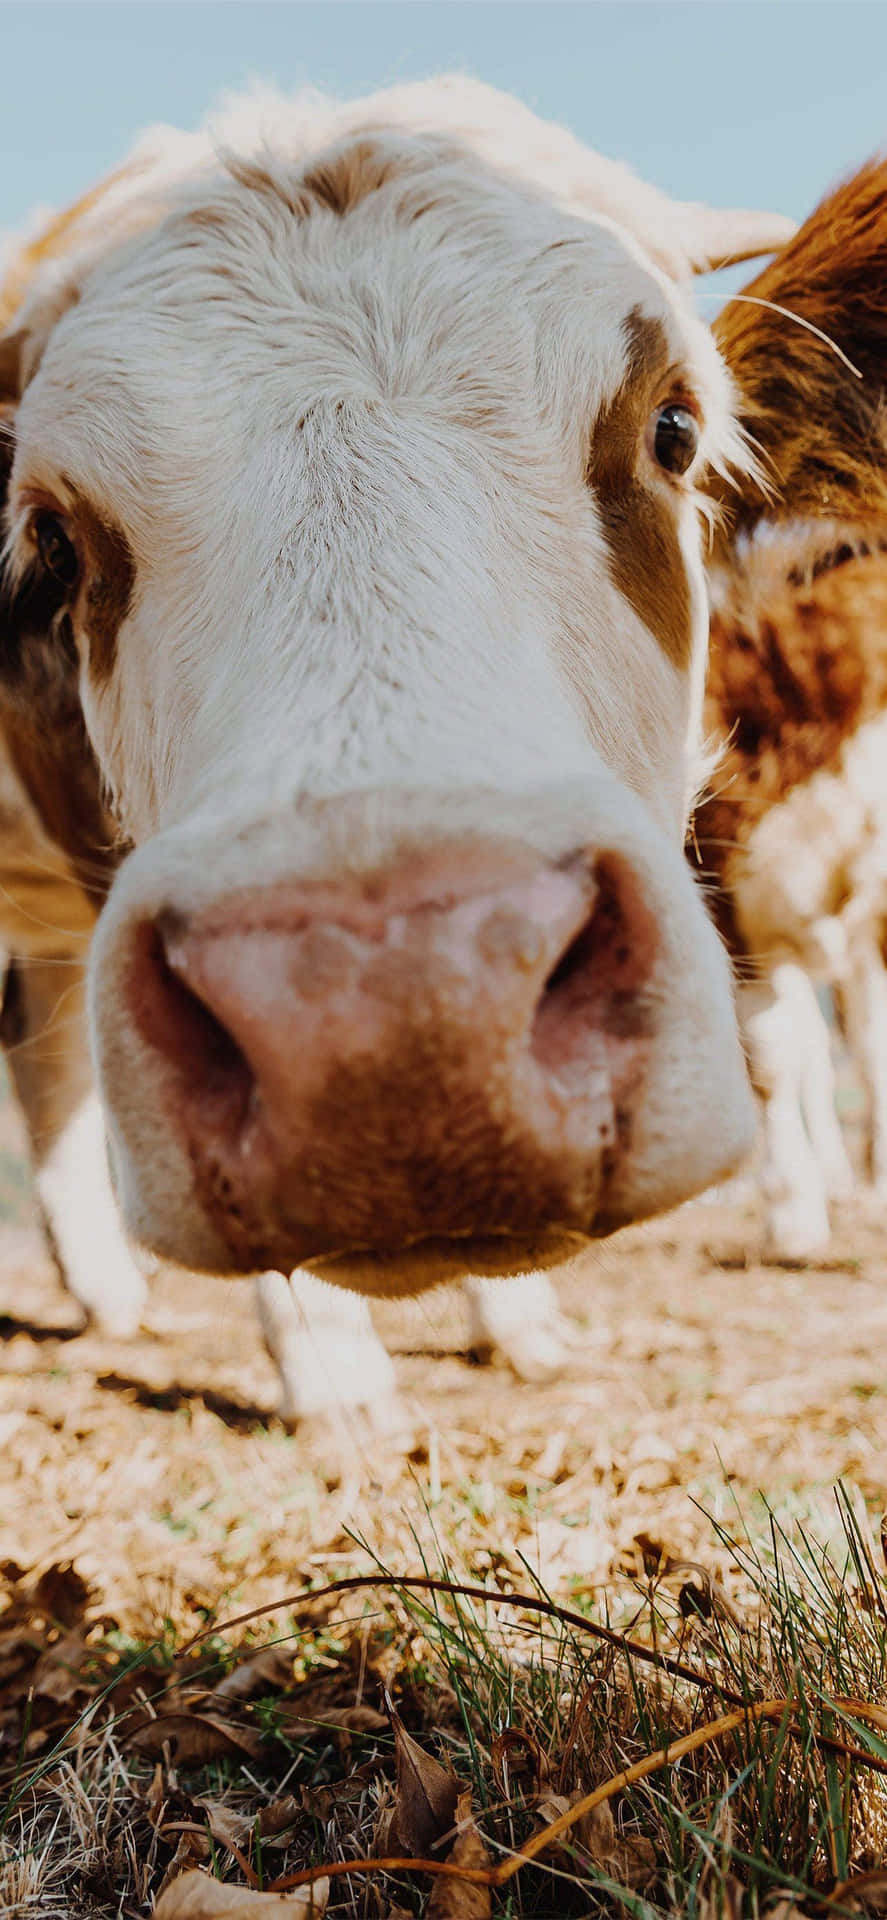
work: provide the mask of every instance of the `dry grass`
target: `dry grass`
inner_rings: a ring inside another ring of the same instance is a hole
[[[7,1808],[0,1851],[0,1911],[32,1916],[147,1915],[166,1876],[195,1860],[229,1880],[272,1880],[316,1861],[357,1856],[379,1838],[394,1789],[394,1739],[379,1703],[387,1685],[413,1735],[465,1779],[493,1865],[571,1797],[718,1716],[723,1688],[753,1702],[770,1693],[795,1702],[782,1724],[747,1725],[614,1796],[612,1831],[600,1811],[492,1897],[495,1914],[534,1915],[760,1913],[779,1889],[813,1913],[841,1881],[880,1863],[886,1836],[883,1774],[822,1744],[821,1734],[879,1756],[877,1729],[829,1704],[840,1694],[885,1702],[882,1566],[867,1529],[885,1503],[887,1298],[881,1231],[860,1217],[845,1219],[829,1267],[794,1274],[744,1263],[754,1225],[741,1208],[694,1209],[597,1249],[561,1286],[579,1330],[569,1375],[550,1388],[526,1388],[442,1349],[461,1335],[458,1300],[448,1296],[380,1315],[417,1414],[419,1442],[409,1460],[356,1443],[335,1459],[320,1434],[286,1435],[274,1420],[274,1378],[260,1348],[247,1287],[160,1280],[148,1332],[130,1346],[74,1335],[73,1315],[34,1247],[13,1159],[0,1172],[20,1220],[1,1284],[0,1548],[7,1598],[0,1620],[0,1767]],[[667,1676],[564,1623],[465,1600],[428,1601],[397,1587],[396,1575],[426,1565],[506,1595],[543,1593],[704,1671],[705,1686]],[[330,1914],[424,1912],[430,1881],[379,1872],[333,1880]],[[290,1608],[249,1628],[221,1631],[226,1617],[347,1573],[384,1569],[378,1590]],[[250,1646],[281,1638],[285,1657],[258,1673],[256,1699],[216,1697],[218,1683]],[[187,1638],[207,1626],[214,1637],[185,1658]],[[841,1479],[849,1489],[843,1515],[830,1489]]]
[[[224,1880],[273,1888],[322,1863],[334,1869],[329,1914],[423,1913],[429,1877],[420,1870],[339,1872],[335,1865],[382,1855],[404,1850],[405,1800],[395,1752],[404,1722],[430,1761],[444,1762],[468,1790],[492,1880],[510,1873],[514,1854],[554,1821],[571,1824],[501,1887],[496,1912],[550,1917],[626,1911],[641,1916],[759,1912],[776,1896],[815,1910],[856,1910],[855,1882],[881,1866],[887,1834],[887,1711],[887,1586],[864,1516],[838,1495],[841,1557],[774,1525],[765,1551],[734,1530],[715,1530],[732,1572],[731,1592],[699,1565],[675,1564],[648,1546],[644,1579],[615,1581],[610,1596],[632,1627],[600,1639],[592,1613],[563,1616],[525,1574],[526,1593],[488,1601],[462,1591],[416,1592],[379,1570],[358,1594],[289,1598],[264,1649],[219,1632],[177,1653],[168,1639],[139,1649],[87,1621],[86,1596],[72,1575],[55,1577],[52,1598],[66,1620],[49,1628],[49,1593],[23,1587],[11,1610],[54,1649],[33,1692],[42,1741],[24,1715],[19,1750],[6,1769],[7,1806],[0,1852],[0,1910],[42,1916],[140,1915],[177,1873],[197,1863]],[[397,1734],[377,1704],[385,1691],[398,1695]],[[443,1859],[433,1828],[411,1851]],[[744,1706],[711,1738],[728,1701]],[[595,1809],[572,1806],[597,1788]]]

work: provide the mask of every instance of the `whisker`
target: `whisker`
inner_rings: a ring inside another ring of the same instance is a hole
[[[796,325],[812,334],[829,347],[854,376],[860,379],[864,378],[863,372],[853,363],[845,352],[831,336],[806,318],[779,304],[760,297],[742,293],[732,295],[723,305],[728,306],[734,302],[753,305],[770,310],[779,315],[793,321]],[[721,295],[715,292],[707,293],[701,292],[698,297],[712,299],[722,299]]]
[[[83,930],[62,926],[54,922],[47,920],[25,908],[11,891],[0,882],[0,897],[8,902],[14,910],[17,918],[23,918],[43,931],[52,933],[76,941],[81,941],[84,937]]]

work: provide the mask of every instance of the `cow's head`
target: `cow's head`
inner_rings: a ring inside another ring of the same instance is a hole
[[[131,1229],[160,1252],[220,1270],[319,1261],[368,1289],[414,1287],[458,1266],[505,1270],[549,1259],[574,1235],[596,1233],[679,1200],[730,1169],[748,1146],[751,1116],[725,961],[681,854],[695,779],[707,622],[702,563],[706,473],[743,460],[725,367],[683,284],[690,268],[777,242],[785,223],[674,205],[489,90],[460,84],[409,89],[358,108],[276,107],[265,144],[235,128],[224,151],[198,139],[149,154],[24,257],[5,357],[16,444],[8,506],[7,702],[32,715],[41,685],[76,696],[127,857],[114,883],[94,948],[91,1007],[119,1195]]]

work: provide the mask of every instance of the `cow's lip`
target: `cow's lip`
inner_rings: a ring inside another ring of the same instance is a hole
[[[403,1297],[470,1276],[503,1277],[564,1265],[588,1247],[589,1235],[573,1229],[551,1228],[536,1232],[471,1234],[463,1237],[431,1236],[395,1250],[350,1252],[308,1261],[306,1267],[328,1282],[373,1297]]]

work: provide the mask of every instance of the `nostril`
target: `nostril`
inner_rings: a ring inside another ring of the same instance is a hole
[[[572,983],[585,976],[591,964],[595,948],[596,916],[593,915],[580,932],[572,940],[546,980],[540,1002],[540,1008],[546,997],[567,993]]]
[[[596,914],[592,914],[588,922],[572,940],[547,978],[536,1006],[531,1035],[531,1052],[538,1065],[560,1081],[582,1080],[589,1068],[589,1045],[594,1043],[600,994],[598,971],[599,954],[596,937]]]
[[[181,962],[172,963],[170,955],[179,943],[176,929],[162,917],[140,929],[134,983],[135,1011],[145,1037],[174,1069],[184,1092],[215,1108],[215,1121],[236,1130],[243,1124],[256,1084],[249,1062],[230,1032],[183,976]]]
[[[599,859],[595,876],[597,890],[594,905],[585,923],[572,938],[548,975],[535,1009],[530,1046],[536,1062],[559,1080],[580,1086],[586,1075],[601,1062],[601,1041],[639,1036],[644,1030],[650,1014],[643,988],[649,977],[656,947],[655,925],[649,908],[642,901],[637,880],[612,856]]]

